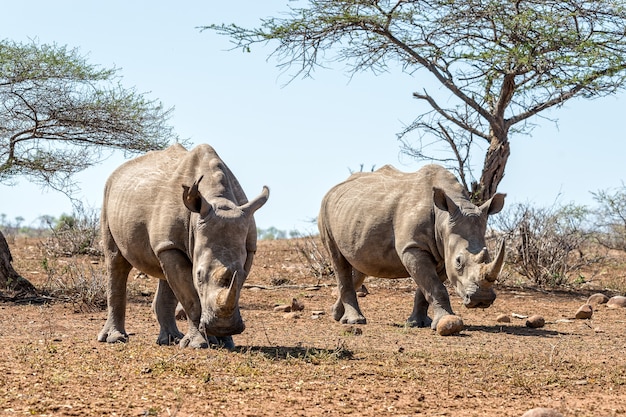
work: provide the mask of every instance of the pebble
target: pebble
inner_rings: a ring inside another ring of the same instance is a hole
[[[538,315],[533,315],[528,318],[526,322],[526,326],[530,328],[539,328],[544,327],[545,323],[545,319],[542,316]]]
[[[609,297],[604,294],[600,293],[595,293],[590,296],[587,301],[587,304],[594,306],[594,305],[605,304],[609,301]]]
[[[577,319],[591,319],[593,313],[593,309],[592,305],[588,304],[583,304],[577,311],[575,315],[576,320]]]
[[[522,417],[563,417],[563,415],[556,410],[555,409],[547,408],[535,408],[530,410],[529,410],[522,415]]]
[[[607,307],[612,308],[626,308],[626,297],[624,296],[614,296],[609,299],[607,303]]]
[[[500,314],[496,319],[497,322],[500,323],[509,323],[511,322],[511,318],[508,315],[504,314]]]
[[[276,312],[291,312],[292,306],[288,304],[284,304],[282,305],[277,305],[272,309]]]
[[[443,336],[447,336],[452,335],[458,333],[464,329],[464,324],[462,320],[459,316],[453,315],[446,315],[439,320],[436,330],[439,335]]]

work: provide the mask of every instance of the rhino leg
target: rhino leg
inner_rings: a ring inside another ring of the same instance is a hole
[[[107,269],[108,280],[107,287],[107,299],[108,315],[107,320],[103,328],[98,335],[97,340],[101,342],[115,343],[128,341],[128,335],[125,330],[125,317],[127,297],[127,283],[128,275],[133,266],[121,255],[112,237],[105,234],[103,238],[105,243],[105,262]]]
[[[408,318],[407,323],[410,327],[429,327],[432,323],[432,319],[428,316],[427,312],[429,307],[429,304],[420,288],[418,287],[415,293],[415,297],[413,311],[410,317]]]
[[[175,311],[178,304],[177,298],[166,280],[159,280],[155,297],[152,306],[160,326],[160,332],[157,340],[157,344],[162,345],[169,345],[178,343],[185,336],[179,330],[176,324],[175,315]]]
[[[362,314],[359,307],[355,287],[355,276],[359,288],[362,283],[365,276],[357,271],[353,271],[352,267],[342,255],[332,256],[334,269],[337,277],[338,293],[338,298],[332,309],[333,314],[333,318],[343,324],[366,324],[366,319]]]
[[[440,280],[436,271],[436,265],[430,254],[417,248],[409,248],[402,255],[402,261],[405,267],[418,286],[418,290],[422,295],[416,294],[413,314],[417,313],[415,317],[417,319],[421,315],[426,315],[424,311],[428,304],[432,305],[433,313],[433,317],[430,328],[435,329],[439,321],[443,316],[454,314],[451,307],[448,293],[442,281]]]
[[[157,254],[166,278],[168,286],[182,305],[187,315],[188,325],[188,333],[180,340],[179,347],[208,348],[208,344],[206,340],[199,330],[201,311],[200,301],[196,290],[193,283],[192,271],[192,267],[191,263],[183,253],[177,250],[166,250]],[[174,310],[176,305],[174,302]]]

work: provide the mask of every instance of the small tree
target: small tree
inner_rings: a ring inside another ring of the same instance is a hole
[[[612,192],[608,190],[601,190],[595,193],[592,193],[595,200],[599,205],[596,211],[596,224],[597,236],[599,243],[610,249],[614,249],[626,251],[626,185],[622,184],[622,187]]]
[[[73,187],[71,179],[74,174],[99,162],[106,157],[105,151],[122,150],[130,154],[163,148],[176,139],[167,121],[173,109],[164,109],[160,103],[146,98],[132,89],[122,88],[116,69],[103,69],[90,64],[78,50],[56,45],[22,44],[0,39],[0,142],[0,183],[13,185],[16,178],[23,178],[71,194]],[[6,240],[0,234],[0,266],[0,289],[15,289],[10,266],[11,256]]]
[[[444,94],[432,94],[425,89],[412,94],[432,109],[428,113],[419,115],[401,136],[405,152],[415,157],[440,160],[457,171],[461,180],[476,202],[484,202],[493,195],[503,177],[510,152],[509,134],[530,132],[532,118],[575,97],[591,98],[615,93],[626,84],[626,5],[623,1],[605,0],[430,0],[308,0],[308,7],[290,9],[285,18],[269,18],[262,21],[260,27],[249,29],[234,25],[212,25],[204,27],[229,36],[236,46],[248,52],[253,44],[275,41],[278,45],[273,53],[282,67],[294,67],[297,75],[309,76],[317,68],[336,61],[347,62],[351,73],[363,71],[385,72],[397,68],[419,75],[418,83],[429,73],[443,88]],[[481,176],[472,176],[470,156],[479,141],[485,150]],[[428,144],[433,136],[449,146],[450,158],[429,154]],[[417,145],[412,142],[406,133],[418,132]],[[470,184],[469,178],[480,178]]]

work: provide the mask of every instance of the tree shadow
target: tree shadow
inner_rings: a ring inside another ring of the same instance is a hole
[[[468,332],[501,333],[518,336],[528,336],[551,337],[563,335],[567,335],[567,333],[540,328],[531,328],[523,326],[507,325],[480,326],[470,325],[465,327],[463,331]]]
[[[243,353],[254,353],[259,354],[268,359],[278,361],[292,359],[297,359],[309,362],[315,362],[324,359],[351,360],[354,356],[353,352],[348,349],[345,346],[341,345],[334,349],[325,349],[312,347],[296,346],[239,346],[235,347],[234,352]]]

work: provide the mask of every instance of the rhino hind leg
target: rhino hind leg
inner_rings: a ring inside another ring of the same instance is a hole
[[[339,255],[337,257],[333,256],[333,261],[335,272],[337,277],[338,293],[338,298],[332,308],[333,318],[343,324],[366,324],[366,319],[361,312],[358,303],[356,289],[362,285],[365,275],[353,269],[352,267],[343,256]]]
[[[429,327],[432,323],[432,319],[428,316],[427,312],[429,307],[429,304],[419,286],[416,290],[413,311],[407,321],[408,326],[413,327]]]
[[[184,336],[179,330],[176,324],[175,315],[175,311],[178,304],[177,298],[166,280],[159,280],[154,300],[152,306],[160,326],[160,332],[157,340],[157,344],[162,345],[171,345],[179,343]]]
[[[108,242],[105,262],[107,266],[108,277],[107,296],[107,303],[108,315],[107,320],[103,328],[98,335],[97,340],[101,342],[114,343],[128,341],[128,335],[125,330],[125,315],[127,296],[127,292],[126,288],[128,275],[132,267],[128,261],[121,255],[111,237]]]

